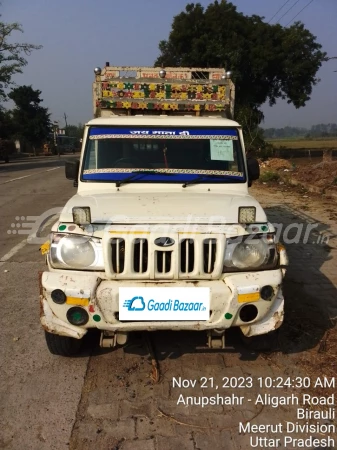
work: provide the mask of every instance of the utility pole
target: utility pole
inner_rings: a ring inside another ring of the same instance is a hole
[[[65,124],[66,131],[68,127],[67,119],[67,116],[65,112],[64,114]]]
[[[58,121],[54,121],[53,124],[54,141],[55,152],[59,153],[58,147],[57,144],[57,135],[59,126]]]

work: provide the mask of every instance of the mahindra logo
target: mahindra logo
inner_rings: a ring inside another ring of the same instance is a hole
[[[155,239],[154,244],[161,247],[169,247],[173,245],[174,245],[175,241],[174,239],[167,237],[162,237]]]

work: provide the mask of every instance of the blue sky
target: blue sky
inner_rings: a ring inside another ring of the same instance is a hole
[[[167,38],[171,28],[173,17],[184,9],[187,2],[183,0],[127,0],[123,2],[115,0],[102,0],[95,2],[91,0],[60,0],[53,2],[46,0],[2,0],[1,12],[3,21],[8,22],[18,21],[23,25],[24,33],[15,35],[15,40],[44,45],[42,49],[28,57],[28,64],[24,69],[23,74],[15,77],[17,84],[26,84],[42,91],[45,106],[51,110],[53,120],[57,120],[64,126],[63,113],[67,114],[69,123],[87,122],[92,116],[92,103],[91,90],[94,66],[103,66],[107,60],[112,65],[152,65],[159,53],[158,48],[159,40]],[[280,101],[273,108],[265,107],[265,127],[302,126],[310,126],[317,123],[337,123],[337,71],[337,59],[324,64],[318,75],[321,81],[313,90],[312,98],[305,108],[297,110],[292,106]],[[337,56],[337,0],[314,0],[298,17],[317,38],[329,56]],[[255,14],[262,16],[269,20],[287,0],[232,0],[238,10],[248,15]],[[311,0],[299,0],[295,7],[279,22],[285,26]],[[274,23],[294,4],[296,0],[290,0],[272,22]],[[212,1],[201,0],[200,3],[206,6]]]

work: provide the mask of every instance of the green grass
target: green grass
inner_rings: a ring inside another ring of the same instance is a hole
[[[267,170],[267,171],[261,173],[259,180],[261,182],[265,182],[278,181],[280,177],[280,176],[278,173],[271,170]]]
[[[337,138],[323,138],[321,139],[284,139],[266,140],[276,148],[297,149],[315,149],[330,148],[337,149]]]

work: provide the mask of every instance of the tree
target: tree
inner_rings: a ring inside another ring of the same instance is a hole
[[[14,133],[12,118],[12,114],[11,111],[6,111],[5,109],[1,108],[0,109],[0,139],[11,139],[11,138]]]
[[[205,9],[199,4],[188,4],[183,12],[174,17],[171,31],[168,40],[164,40],[159,43],[160,55],[155,63],[156,66],[221,67],[232,71],[236,89],[236,111],[251,109],[256,112],[267,101],[273,106],[278,98],[286,99],[297,108],[303,107],[310,98],[313,86],[317,84],[316,73],[326,59],[326,53],[321,51],[321,46],[313,35],[298,21],[288,28],[278,24],[272,25],[265,23],[263,18],[256,15],[248,16],[238,12],[235,6],[227,0],[216,0]]]
[[[261,147],[264,141],[263,136],[263,130],[259,126],[262,119],[262,113],[257,109],[252,108],[248,106],[242,106],[238,112],[236,118],[242,125],[245,132],[245,144],[247,151],[253,150],[253,149]]]
[[[22,86],[12,89],[8,97],[14,101],[15,107],[12,113],[12,121],[16,137],[30,144],[33,148],[35,153],[37,147],[41,146],[43,142],[47,139],[52,130],[51,128],[50,115],[47,109],[39,105],[43,101],[40,97],[41,91],[37,90],[33,90],[31,86]]]
[[[85,126],[80,123],[76,126],[77,125],[67,125],[65,129],[66,134],[67,136],[77,138],[75,139],[79,140],[83,137],[84,127]]]
[[[6,97],[5,89],[9,87],[12,83],[12,76],[18,73],[22,73],[22,69],[27,63],[24,55],[30,55],[33,50],[42,48],[39,46],[26,43],[10,43],[9,40],[13,32],[24,32],[20,24],[15,22],[13,23],[5,23],[0,21],[0,100],[4,101]]]

